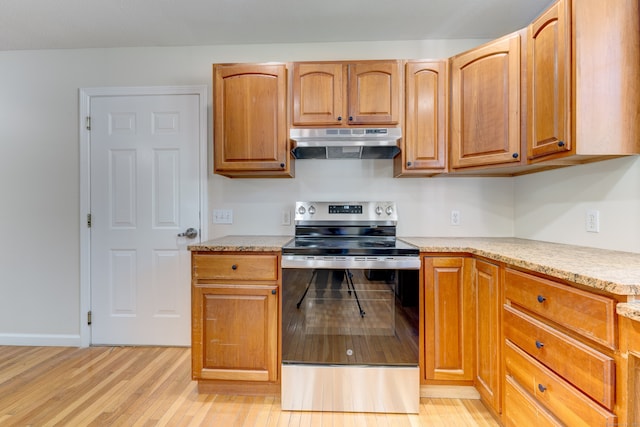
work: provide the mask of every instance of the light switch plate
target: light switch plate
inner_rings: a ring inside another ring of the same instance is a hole
[[[213,223],[220,224],[233,224],[233,210],[229,209],[213,209]]]
[[[585,225],[586,231],[589,232],[599,233],[599,210],[587,210],[586,214]]]

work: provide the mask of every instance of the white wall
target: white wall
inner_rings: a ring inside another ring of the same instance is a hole
[[[429,58],[447,57],[479,44],[484,40],[435,41],[228,46],[159,48],[98,49],[0,52],[0,195],[2,202],[0,257],[0,343],[77,343],[80,329],[79,270],[79,151],[78,89],[82,87],[166,85],[211,85],[211,64],[218,62],[252,62],[324,59]],[[212,205],[246,203],[232,190],[251,184],[233,183],[226,178],[212,177]],[[236,227],[243,229],[243,224],[254,224],[262,218],[259,212],[238,208]],[[281,185],[297,185],[299,178],[289,184],[270,182],[260,183],[266,191],[277,191]],[[283,198],[281,204],[294,199]],[[507,228],[512,227],[507,216]],[[499,233],[506,227],[499,225]],[[299,168],[304,176],[304,166]],[[337,190],[332,195],[340,196]]]
[[[218,62],[248,62],[339,59],[440,58],[456,54],[483,42],[478,40],[396,42],[108,49],[0,52],[0,195],[2,202],[0,257],[0,344],[79,344],[80,323],[79,232],[82,220],[79,216],[79,150],[78,89],[82,87],[113,86],[211,85],[211,64]],[[292,228],[279,226],[281,209],[291,209],[297,199],[389,199],[399,202],[400,235],[451,236],[456,235],[510,236],[514,234],[551,240],[559,235],[570,241],[580,236],[559,225],[552,231],[539,234],[533,220],[513,217],[525,215],[529,201],[520,194],[540,181],[544,185],[559,185],[549,177],[560,174],[566,195],[581,191],[583,171],[593,171],[601,177],[591,183],[599,185],[603,179],[611,189],[609,173],[619,176],[618,168],[596,165],[520,178],[415,178],[392,179],[391,161],[309,160],[296,162],[296,179],[236,180],[211,175],[209,179],[209,222],[212,208],[230,208],[234,210],[234,225],[209,225],[209,238],[225,234],[291,234]],[[619,197],[628,198],[632,209],[623,216],[624,221],[638,218],[638,179],[640,163],[613,161],[630,175],[618,178],[624,182],[621,197],[602,189],[593,201],[601,211],[603,232],[598,237],[622,248],[638,248],[638,227],[632,234],[609,233],[609,217],[615,209]],[[450,209],[461,210],[462,224],[458,228],[449,226]],[[554,203],[555,193],[537,195],[533,192],[534,201]],[[539,215],[550,218],[558,208],[551,206]],[[577,198],[580,204],[591,199]],[[514,201],[514,186],[519,194]]]
[[[282,209],[292,213],[296,200],[335,200],[339,201],[388,200],[397,202],[399,219],[398,234],[404,236],[513,236],[513,181],[509,178],[488,178],[484,179],[466,178],[392,178],[392,162],[388,160],[355,160],[337,159],[333,160],[296,160],[296,178],[292,180],[282,179],[231,179],[215,176],[210,179],[209,197],[211,208],[233,209],[234,225],[210,224],[209,231],[212,237],[231,234],[293,234],[293,227],[280,226]],[[452,209],[460,210],[461,226],[450,226],[450,213]],[[212,222],[211,210],[208,218]]]
[[[515,236],[524,238],[635,252],[640,252],[640,158],[633,156],[550,171],[515,178]],[[585,231],[585,218],[587,210],[598,210],[600,218],[600,233],[594,233]]]

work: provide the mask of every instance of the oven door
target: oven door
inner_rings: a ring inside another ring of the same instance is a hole
[[[419,405],[419,270],[399,270],[328,268],[283,268],[282,290],[282,408],[292,410],[314,410],[417,413]]]

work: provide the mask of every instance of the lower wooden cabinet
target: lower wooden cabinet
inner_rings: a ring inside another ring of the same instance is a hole
[[[504,292],[505,304],[503,309],[504,337],[503,351],[505,376],[504,418],[507,425],[517,425],[522,413],[536,414],[530,425],[554,425],[557,419],[565,426],[607,426],[618,425],[618,418],[615,412],[620,410],[616,395],[616,380],[617,334],[615,312],[615,299],[581,290],[560,282],[542,278],[506,267],[504,278]]]
[[[621,351],[623,355],[623,362],[620,370],[627,379],[625,383],[618,387],[619,425],[634,426],[640,426],[640,322],[627,317],[620,317]]]
[[[556,427],[564,425],[541,405],[521,387],[512,377],[508,376],[505,378],[504,389],[505,400],[504,403],[505,409],[503,415],[503,422],[506,427],[521,427],[525,426],[546,427]]]
[[[594,427],[598,426],[605,427],[616,425],[617,417],[612,413],[603,408],[584,394],[578,389],[509,341],[507,340],[504,347],[507,378],[511,377],[531,396],[563,423],[569,426],[575,426]],[[510,408],[509,411],[518,410],[518,408]]]
[[[501,318],[502,298],[500,274],[500,266],[480,260],[476,260],[474,274],[476,315],[475,319],[476,349],[475,379],[474,383],[483,401],[498,415],[501,411],[501,403],[502,367],[501,337],[502,325]]]
[[[424,302],[424,357],[422,384],[437,384],[456,383],[471,385],[474,377],[474,350],[475,334],[474,330],[475,314],[473,295],[473,259],[466,257],[436,257],[424,256],[423,260]]]
[[[248,255],[221,253],[193,253],[192,261],[192,379],[198,380],[200,392],[270,393],[279,391],[279,291],[280,287],[279,254]]]

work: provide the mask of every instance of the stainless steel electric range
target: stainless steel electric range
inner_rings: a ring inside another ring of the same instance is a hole
[[[282,288],[282,408],[286,410],[310,410],[417,413],[419,409],[418,324],[419,249],[395,238],[398,216],[395,202],[297,202],[295,214],[295,237],[282,248],[283,283]]]

